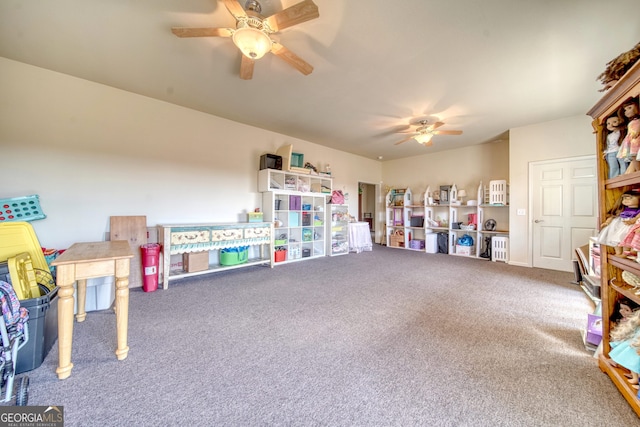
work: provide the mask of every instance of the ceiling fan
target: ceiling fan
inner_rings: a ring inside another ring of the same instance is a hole
[[[242,53],[240,73],[241,78],[247,80],[252,79],[255,60],[259,59],[269,51],[289,64],[305,75],[311,74],[313,67],[308,63],[279,43],[271,38],[271,34],[276,33],[281,30],[319,17],[318,6],[311,0],[304,0],[268,17],[260,15],[262,8],[258,0],[247,0],[244,7],[236,0],[223,0],[226,7],[236,20],[236,28],[196,28],[172,27],[172,33],[179,37],[231,37],[234,43]]]
[[[463,131],[457,130],[436,130],[445,124],[445,123],[439,121],[433,124],[429,125],[427,119],[422,119],[417,122],[418,127],[412,133],[412,135],[394,144],[394,145],[398,145],[411,139],[415,139],[419,143],[425,146],[430,146],[432,143],[431,139],[435,135],[461,135]]]

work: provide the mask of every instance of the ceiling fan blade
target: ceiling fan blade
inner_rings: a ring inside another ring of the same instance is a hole
[[[413,137],[416,135],[411,135],[413,136],[410,136],[402,140],[395,143],[394,144],[394,145],[398,145],[410,140],[414,138]]]
[[[173,27],[171,30],[175,35],[182,38],[187,37],[230,37],[232,34],[232,30],[228,28],[195,28]]]
[[[463,132],[459,130],[440,130],[438,131],[434,131],[434,134],[443,135],[461,135]]]
[[[272,15],[265,19],[271,29],[276,32],[288,27],[319,17],[318,6],[311,0],[305,0]]]
[[[286,48],[282,45],[274,41],[271,52],[292,66],[305,75],[309,74],[313,71],[313,67],[308,63],[299,57],[294,53]]]
[[[441,122],[437,122],[432,125],[429,126],[430,131],[431,130],[434,130],[444,125],[446,123]]]
[[[426,142],[421,144],[422,145],[426,147],[431,146],[433,144],[433,140],[432,139]]]
[[[244,9],[240,3],[236,0],[224,0],[224,3],[229,12],[237,19],[247,17],[246,11]]]
[[[244,55],[241,55],[242,59],[241,61],[240,74],[240,79],[248,80],[252,79],[255,61],[252,59]]]

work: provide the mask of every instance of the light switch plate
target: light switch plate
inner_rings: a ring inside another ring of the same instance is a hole
[[[517,215],[522,216],[524,216],[526,214],[526,210],[524,209],[517,209]]]

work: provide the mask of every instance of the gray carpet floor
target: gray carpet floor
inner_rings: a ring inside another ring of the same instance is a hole
[[[170,289],[147,293],[135,288],[130,294],[129,357],[123,361],[115,360],[115,316],[111,310],[90,312],[85,322],[74,326],[73,370],[69,379],[59,381],[55,373],[58,356],[56,344],[40,367],[30,372],[29,405],[63,405],[67,426],[557,426],[640,426],[640,421],[584,346],[580,332],[592,307],[578,286],[571,284],[573,274],[436,254],[427,254],[375,246],[372,252],[279,265],[275,268],[253,267],[170,282]]]

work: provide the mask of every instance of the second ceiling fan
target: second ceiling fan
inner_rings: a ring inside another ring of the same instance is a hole
[[[398,145],[410,140],[415,139],[419,143],[425,146],[429,146],[432,145],[432,137],[435,135],[461,135],[463,131],[457,130],[436,130],[440,127],[444,125],[444,123],[439,121],[433,124],[429,125],[427,119],[423,119],[416,122],[418,126],[412,133],[411,135],[404,139],[395,143],[394,145]]]
[[[319,17],[318,6],[311,0],[305,0],[267,17],[261,15],[261,4],[256,0],[247,0],[244,7],[236,0],[223,0],[226,7],[236,20],[236,28],[195,28],[173,27],[172,32],[179,37],[230,37],[242,53],[240,73],[241,78],[247,80],[252,79],[255,60],[270,52],[294,67],[303,74],[308,75],[313,71],[313,67],[290,50],[271,38],[271,34],[276,33],[281,30]]]

